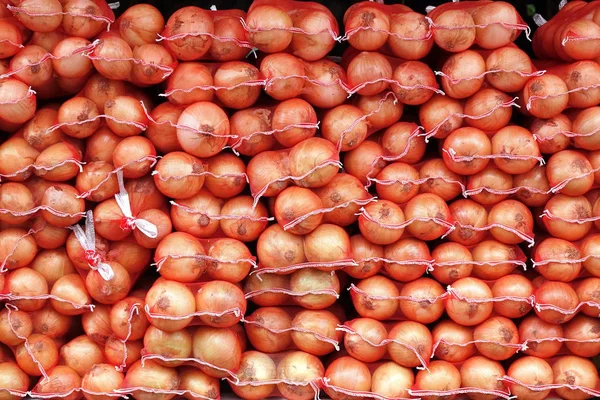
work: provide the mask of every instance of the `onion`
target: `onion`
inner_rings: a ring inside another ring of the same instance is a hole
[[[505,384],[500,380],[505,374],[505,370],[499,362],[491,360],[481,356],[474,356],[465,361],[460,367],[461,383],[462,387],[469,387],[482,390],[506,392]],[[468,397],[474,400],[491,400],[499,397],[495,394],[480,394],[476,393],[469,393]]]
[[[167,80],[166,84],[166,88],[169,94],[168,101],[176,105],[189,105],[201,101],[212,101],[214,96],[214,89],[211,88],[214,84],[212,72],[206,65],[196,62],[184,62],[177,66]],[[177,123],[177,118],[169,118],[173,123]],[[169,128],[171,124],[167,124],[163,129]],[[181,114],[181,110],[179,110],[177,117]]]
[[[211,281],[203,284],[198,290],[195,295],[196,303],[196,310],[201,314],[199,318],[202,323],[209,326],[218,327],[229,327],[237,323],[245,313],[246,309],[246,300],[242,291],[237,285],[224,281]]]
[[[103,349],[86,335],[81,335],[71,340],[63,346],[60,350],[61,363],[63,363],[81,377],[83,377],[94,365],[102,363],[104,360]]]
[[[572,243],[568,241],[556,238],[547,238],[538,244],[535,250],[534,256],[534,260],[537,264],[536,270],[545,278],[549,280],[565,282],[570,282],[578,276],[581,270],[581,262],[577,261],[582,258],[579,249]]]
[[[110,325],[110,307],[106,305],[98,304],[95,308],[93,312],[87,312],[83,314],[81,320],[84,331],[88,337],[97,343],[103,346],[108,338],[113,334]]]
[[[517,246],[507,244],[493,240],[486,240],[479,243],[471,250],[474,262],[473,267],[473,271],[475,276],[481,279],[492,280],[498,279],[512,272],[516,267],[514,261],[518,261],[523,258],[522,254]]]
[[[466,117],[465,122],[470,126],[477,128],[486,132],[494,132],[506,126],[510,121],[512,114],[512,106],[504,106],[510,103],[511,97],[504,93],[498,90],[490,88],[485,88],[476,93],[467,100],[465,104],[464,113],[468,116],[481,117],[479,118],[472,118]]]
[[[241,61],[231,61],[223,64],[218,67],[214,75],[214,86],[224,89],[216,90],[215,94],[225,107],[237,109],[243,109],[252,106],[258,99],[261,92],[261,88],[253,83],[260,79],[260,73],[258,69],[252,65]]]
[[[116,135],[123,137],[138,135],[143,131],[148,124],[148,119],[140,102],[136,98],[129,96],[118,96],[113,99],[108,100],[105,104],[106,124]]]
[[[368,367],[362,362],[347,356],[343,356],[332,362],[325,371],[324,379],[327,379],[327,386],[323,389],[329,397],[334,400],[342,400],[348,397],[345,392],[338,392],[337,387],[346,391],[353,392],[369,392],[371,388],[371,374]]]
[[[375,319],[380,321],[389,319],[395,315],[399,305],[397,298],[400,294],[394,282],[387,278],[379,275],[376,275],[362,280],[355,286],[361,291],[352,295],[352,302],[358,314],[362,317]],[[373,296],[378,298],[370,297]]]
[[[546,361],[540,358],[530,356],[524,357],[514,361],[510,366],[507,372],[508,376],[524,384],[524,385],[509,383],[507,385],[511,392],[518,396],[534,400],[541,400],[546,399],[551,390],[538,390],[534,391],[523,385],[540,386],[553,384],[553,374],[552,369]]]
[[[35,208],[35,204],[33,196],[29,189],[23,184],[12,182],[8,182],[0,185],[0,209],[4,211],[0,216],[0,220],[11,225],[16,225],[24,223],[32,217],[32,214],[28,214],[31,210]],[[25,213],[25,215],[17,215],[21,213]]]
[[[373,243],[384,245],[396,242],[403,234],[405,228],[399,228],[382,226],[381,224],[394,226],[403,224],[405,220],[404,214],[401,208],[392,202],[385,200],[378,200],[380,201],[370,203],[364,206],[365,213],[370,217],[368,218],[361,214],[358,219],[359,227],[360,231],[367,240]]]
[[[548,180],[552,188],[561,185],[560,193],[571,196],[580,196],[588,192],[592,187],[594,183],[593,166],[584,154],[578,151],[570,150],[563,150],[552,155],[548,161],[546,169]],[[563,182],[567,184],[562,186]]]
[[[516,325],[510,319],[503,317],[492,317],[475,327],[474,334],[474,339],[478,341],[475,345],[480,354],[492,360],[506,360],[518,351],[518,347],[508,347],[511,345],[516,345],[520,344],[518,332]]]
[[[457,280],[470,276],[473,266],[473,259],[470,251],[466,247],[459,243],[448,242],[440,244],[432,251],[431,256],[435,261],[435,266],[433,271],[431,271],[432,276],[438,281],[445,284],[451,284]]]
[[[39,32],[48,33],[57,30],[61,25],[63,18],[61,1],[57,0],[26,0],[16,2],[19,8],[25,12],[13,11],[15,16],[26,28],[35,32]]]
[[[344,339],[344,347],[350,356],[367,363],[375,362],[383,358],[388,348],[384,345],[380,345],[383,341],[387,339],[388,334],[384,325],[379,321],[369,318],[358,318],[346,323],[345,326],[354,333],[346,332]]]
[[[136,297],[127,297],[124,299],[119,301],[112,306],[110,314],[110,322],[111,328],[114,334],[118,339],[127,340],[138,340],[144,337],[144,333],[148,327],[148,321],[144,316],[140,314],[144,308],[144,304],[143,300]],[[138,312],[133,312],[134,308],[137,308]]]
[[[505,200],[493,206],[488,215],[488,224],[493,227],[489,230],[494,238],[506,244],[517,244],[528,238],[533,237],[533,227],[534,223],[532,214],[524,204],[515,200]],[[510,229],[519,233],[514,233],[508,230]],[[495,226],[500,224],[500,227]]]
[[[319,380],[324,377],[325,370],[320,360],[316,357],[310,354],[300,351],[295,351],[285,355],[279,362],[277,366],[277,378],[280,382],[277,384],[277,388],[285,398],[292,400],[309,400],[315,396],[315,390],[310,383],[315,383]]]
[[[66,36],[64,32],[58,31],[54,31],[44,32],[34,31],[31,38],[29,42],[30,45],[35,45],[44,48],[47,52],[51,53],[57,43],[64,39]],[[33,21],[37,21],[44,20],[39,17],[34,17]],[[62,18],[60,18],[60,19],[62,23]]]
[[[433,19],[434,26],[433,31],[433,37],[437,45],[444,50],[451,52],[461,52],[468,49],[474,44],[476,37],[476,30],[475,23],[472,16],[467,10],[459,9],[449,9],[437,15]]]
[[[367,124],[369,128],[369,132],[374,132],[386,128],[390,126],[400,119],[404,110],[404,105],[396,100],[394,96],[392,96],[390,91],[386,91],[379,94],[371,96],[357,96],[353,104],[361,110],[366,117]]]
[[[322,224],[304,237],[304,251],[306,258],[309,262],[322,263],[330,263],[338,261],[351,259],[352,257],[350,242],[350,238],[347,232],[342,228],[333,224]],[[328,270],[326,266],[323,269]]]
[[[189,198],[178,201],[179,206],[175,206],[171,208],[171,218],[173,226],[176,230],[188,233],[198,237],[210,237],[218,230],[220,221],[216,218],[212,218],[220,215],[223,202],[210,194],[207,190],[201,189],[197,194]]]
[[[389,85],[389,80],[391,80],[393,71],[390,63],[386,57],[379,53],[375,52],[360,52],[350,61],[346,69],[348,79],[348,83],[352,91],[356,90],[358,94],[368,96],[375,95],[384,91]]]
[[[344,271],[353,278],[362,279],[370,277],[378,273],[383,266],[383,261],[381,261],[384,255],[384,251],[382,246],[371,243],[361,234],[357,234],[350,237],[351,244],[351,248],[354,259],[358,262],[358,266],[348,266],[344,268]]]
[[[246,245],[239,240],[227,238],[220,238],[210,245],[208,252],[209,257],[215,259],[210,264],[208,268],[208,274],[213,279],[222,280],[234,283],[241,282],[248,274],[252,265],[248,260],[253,258],[253,257]]]
[[[230,153],[220,153],[207,160],[208,167],[207,171],[215,175],[207,175],[205,179],[205,187],[216,196],[222,198],[228,198],[233,197],[242,192],[246,185],[245,175],[246,167],[241,159]],[[248,165],[248,168],[251,164],[252,160]]]
[[[534,116],[540,118],[551,118],[561,113],[567,106],[569,98],[567,92],[568,88],[564,81],[559,76],[547,73],[542,76],[532,78],[528,81],[523,90],[523,103],[527,105],[527,110]]]
[[[380,142],[386,155],[391,156],[397,161],[409,164],[416,164],[423,158],[426,148],[426,144],[423,137],[417,135],[419,128],[415,123],[403,122],[399,122],[394,124],[386,130],[380,138]]]
[[[133,49],[133,58],[138,61],[133,63],[131,71],[131,80],[140,86],[153,85],[160,83],[166,80],[166,76],[171,72],[176,64],[176,60],[166,48],[157,44],[145,44]]]
[[[158,190],[155,185],[152,178],[149,176],[137,179],[130,179],[125,182],[125,188],[129,195],[131,207],[133,215],[136,215],[146,210],[155,209],[164,209],[167,205],[166,198]]]
[[[15,359],[18,365],[27,375],[34,376],[42,376],[44,371],[48,371],[58,364],[58,350],[53,340],[46,336],[38,334],[31,334],[26,343],[22,343],[15,348]]]
[[[30,315],[33,326],[33,333],[39,333],[54,339],[65,336],[72,326],[73,319],[58,312],[48,304],[47,306],[37,311],[31,313]]]
[[[590,358],[600,354],[600,344],[593,341],[598,339],[598,332],[600,332],[599,321],[594,316],[594,318],[584,315],[577,315],[572,320],[565,324],[564,329],[565,338],[571,340],[566,342],[566,346],[569,351],[575,355],[582,357]]]
[[[156,156],[156,150],[151,142],[146,138],[139,136],[125,137],[116,147],[113,154],[113,162],[114,166],[122,171],[125,178],[139,178],[147,174],[150,170],[153,164],[153,157]]]
[[[183,110],[183,108],[169,102],[158,104],[150,113],[149,123],[145,135],[153,144],[158,151],[162,153],[168,153],[182,150],[177,140],[176,128],[172,125],[176,123]]]
[[[33,324],[29,314],[23,311],[4,309],[0,313],[0,326],[1,342],[9,346],[16,346],[26,341],[33,331]]]
[[[221,216],[223,216],[220,222],[221,229],[227,236],[241,241],[248,242],[256,240],[267,225],[268,213],[262,202],[253,207],[253,198],[249,196],[237,196],[224,203],[221,209]]]
[[[54,309],[64,315],[76,315],[83,314],[86,310],[86,306],[88,306],[92,303],[92,299],[88,293],[83,279],[77,273],[71,273],[64,276],[57,280],[52,287],[51,294],[56,297],[60,298],[62,301],[51,299],[50,302]]]
[[[325,7],[320,7],[321,9],[314,8],[310,9],[308,8],[296,10],[291,15],[294,28],[308,33],[302,34],[293,34],[290,50],[294,55],[308,61],[313,61],[318,60],[324,57],[334,48],[336,40],[333,36],[337,35],[338,29],[337,22],[331,12]]]
[[[92,61],[87,57],[82,54],[82,50],[92,44],[87,40],[80,37],[66,37],[56,45],[52,51],[52,66],[54,71],[59,77],[71,79],[86,77],[93,67]]]
[[[215,155],[220,152],[227,141],[226,135],[230,134],[229,120],[223,110],[218,106],[212,103],[201,101],[188,106],[183,112],[178,120],[177,136],[179,143],[186,152],[197,157],[209,157]]]
[[[7,269],[17,269],[26,266],[31,263],[34,259],[38,250],[35,239],[31,236],[27,234],[25,230],[17,228],[9,228],[1,230],[0,234],[0,258]],[[6,183],[1,186],[7,185]]]
[[[323,205],[318,195],[308,189],[299,187],[289,187],[279,194],[275,200],[274,213],[278,223],[285,228],[287,224],[294,222],[299,218],[305,215],[323,208]],[[298,224],[285,230],[293,234],[300,235],[306,234],[314,230],[321,222],[323,218],[323,214],[319,213],[310,216],[304,220],[300,220]]]
[[[409,60],[417,60],[426,56],[430,51],[434,42],[430,34],[431,30],[430,24],[427,20],[425,16],[416,12],[409,11],[391,15],[390,22],[390,35],[387,42],[393,54],[398,57]]]
[[[334,346],[331,341],[339,342],[341,338],[341,333],[335,329],[340,324],[340,320],[331,312],[324,310],[302,310],[296,314],[292,321],[292,326],[291,337],[293,342],[298,349],[314,355],[321,356],[331,353],[335,350]]]
[[[412,321],[418,322],[423,324],[427,324],[438,320],[444,312],[444,304],[441,298],[445,292],[441,285],[432,279],[426,278],[420,278],[404,285],[400,292],[400,296],[411,299],[407,300],[401,299],[399,302],[400,309],[405,316]]]
[[[486,69],[488,73],[486,77],[487,82],[494,87],[499,90],[506,93],[516,92],[522,90],[526,83],[530,74],[534,72],[535,68],[529,56],[522,50],[516,47],[507,46],[498,48],[490,53],[486,58]]]
[[[36,231],[33,235],[34,240],[40,248],[50,249],[54,249],[64,245],[69,234],[70,230],[67,228],[55,227],[46,223],[41,217],[36,217],[33,222],[32,228]]]
[[[30,91],[28,85],[16,79],[9,78],[0,82],[0,118],[5,122],[12,124],[22,124],[34,116],[36,108],[36,97],[34,93]]]
[[[217,378],[221,378],[227,376],[227,371],[237,371],[240,366],[242,355],[242,351],[241,344],[235,332],[230,328],[217,328],[205,326],[200,326],[195,331],[193,335],[193,357],[209,365],[219,368],[220,369],[213,368],[206,365],[201,365],[200,369],[208,375]],[[227,349],[227,352],[223,353],[223,349]]]
[[[564,337],[562,325],[554,324],[545,321],[534,315],[530,315],[524,318],[519,325],[519,336],[522,342],[527,343],[527,348],[524,352],[529,355],[546,359],[551,357],[558,353],[563,344],[557,340],[542,340],[544,339]]]
[[[196,302],[191,290],[181,283],[164,279],[157,280],[147,293],[145,299],[147,316],[150,323],[159,329],[169,332],[177,331],[186,327],[191,321],[196,308]],[[176,319],[165,319],[160,317],[174,318]]]
[[[432,337],[437,346],[434,353],[436,358],[452,363],[459,363],[464,361],[476,352],[475,344],[471,343],[473,340],[473,328],[460,325],[450,320],[443,320],[436,324],[432,331]]]
[[[142,340],[134,341],[123,341],[112,336],[107,339],[104,350],[106,361],[116,367],[126,366],[130,366],[137,361],[141,359],[141,353],[143,345]]]
[[[220,39],[214,39],[209,50],[210,58],[221,62],[236,60],[241,60],[245,58],[248,53],[248,48],[237,43],[241,42],[243,43],[247,42],[247,32],[241,23],[240,17],[244,18],[247,14],[240,10],[228,10],[227,14],[220,15],[218,14],[213,15],[214,29],[214,33],[215,37],[228,39],[233,37],[236,41]]]
[[[138,361],[131,365],[127,371],[123,386],[126,388],[132,388],[131,395],[141,399],[148,399],[155,398],[159,395],[153,394],[149,394],[147,391],[151,393],[153,389],[157,391],[172,391],[178,389],[179,380],[176,369],[163,366],[153,360],[145,360],[144,363]],[[173,397],[173,395],[162,395],[158,398],[168,399]],[[145,388],[142,390],[136,390],[136,388]]]
[[[130,60],[134,57],[132,49],[126,41],[118,37],[109,37],[100,40],[92,52],[93,57],[92,62],[96,70],[102,75],[109,79],[120,80],[126,80],[131,74],[134,63]]]
[[[476,25],[481,26],[476,28],[476,41],[477,45],[485,49],[494,49],[511,44],[521,32],[515,26],[519,24],[521,19],[515,7],[508,3],[504,2],[500,2],[495,4],[484,4],[479,7],[474,8],[473,15],[473,20]]]
[[[35,165],[38,169],[36,169],[36,175],[50,181],[66,181],[75,177],[79,171],[79,166],[77,162],[81,161],[81,152],[66,142],[60,142],[50,146],[41,152],[37,158]]]
[[[452,296],[447,300],[446,307],[446,311],[452,320],[462,325],[469,326],[477,325],[487,319],[493,310],[493,302],[484,300],[491,300],[493,296],[490,288],[481,280],[469,277],[458,280],[452,284],[452,290],[457,294]],[[472,299],[477,299],[477,302],[468,302]]]
[[[546,167],[537,165],[529,171],[523,174],[515,175],[513,178],[513,186],[523,188],[516,193],[516,198],[528,206],[533,207],[539,207],[545,205],[552,195],[548,193],[550,190],[550,185],[547,178]],[[531,191],[525,188],[537,189],[537,192]]]
[[[272,149],[276,142],[271,128],[272,124],[272,109],[265,107],[256,107],[237,111],[231,117],[230,121],[231,133],[238,138],[229,138],[229,144],[241,154],[251,156]]]
[[[348,151],[357,148],[365,139],[367,135],[367,123],[361,110],[355,106],[349,105],[341,105],[326,112],[322,121],[321,132],[324,138],[330,141],[343,151]]]
[[[0,27],[2,30],[2,42],[0,46],[0,58],[5,59],[15,55],[20,49],[24,41],[23,32],[20,28],[16,20],[11,18],[2,18],[0,21]]]
[[[88,78],[83,89],[82,95],[86,98],[92,100],[96,105],[100,113],[104,113],[104,106],[107,101],[127,94],[131,87],[124,81],[114,80],[109,79],[99,74],[95,74]]]
[[[190,358],[192,353],[192,335],[188,330],[184,329],[173,332],[166,332],[150,325],[143,336],[144,344],[144,351],[148,354],[161,356],[167,359]],[[158,364],[169,367],[176,367],[184,363],[179,361],[164,361],[160,359],[155,359]]]
[[[388,338],[392,341],[388,345],[388,352],[391,359],[399,365],[410,368],[420,366],[429,359],[432,354],[432,336],[429,330],[423,325],[417,322],[411,321],[404,321],[396,324],[389,332]]]
[[[413,386],[415,377],[411,369],[397,365],[396,363],[389,361],[378,366],[373,372],[372,377],[371,392],[391,398],[407,398],[410,396],[409,391]]]
[[[449,169],[457,174],[466,175],[471,175],[481,171],[489,164],[489,158],[484,158],[492,154],[492,143],[484,132],[478,129],[469,127],[457,129],[447,136],[443,143],[443,151],[442,155],[444,162]]]
[[[9,180],[16,181],[23,181],[32,175],[32,167],[37,157],[40,153],[33,147],[29,145],[26,140],[19,137],[13,137],[0,144],[0,156],[4,161],[0,167],[0,174],[5,175],[10,175]]]
[[[427,366],[428,370],[422,370],[417,373],[415,380],[415,390],[436,391],[450,391],[458,389],[461,387],[461,376],[459,370],[451,363],[441,360],[434,360]],[[442,395],[443,396],[427,396],[428,399],[437,400],[447,397]]]
[[[200,241],[191,235],[183,232],[173,232],[164,237],[159,243],[154,256],[154,260],[160,265],[159,273],[166,279],[173,280],[184,283],[198,281],[207,268],[206,260],[201,257],[206,256],[206,251]]]
[[[513,274],[504,276],[495,281],[492,287],[492,293],[494,298],[514,297],[524,299],[530,298],[533,293],[534,289],[530,281],[526,278],[520,275]],[[494,303],[494,311],[503,316],[509,318],[520,318],[529,312],[532,307],[526,301],[510,300],[505,300]]]
[[[260,307],[247,318],[247,322],[245,328],[248,339],[255,349],[268,353],[274,353],[286,350],[291,346],[292,342],[290,330],[292,322],[292,318],[285,309],[277,307]]]
[[[293,22],[288,12],[283,9],[276,6],[266,4],[252,7],[247,14],[246,22],[249,30],[248,39],[253,46],[266,53],[276,53],[284,51],[292,42],[293,34],[291,30],[293,27]]]
[[[384,155],[384,151],[381,145],[373,141],[366,140],[354,150],[347,152],[344,156],[344,168],[345,172],[350,174],[359,179],[361,183],[366,184],[368,183],[368,178],[376,176],[386,165],[386,163],[383,159]]]
[[[60,130],[55,130],[51,132],[49,128],[54,124],[57,118],[57,110],[48,107],[38,109],[33,118],[24,125],[23,133],[23,137],[29,144],[31,146],[40,151],[60,141],[62,136]]]
[[[404,282],[410,282],[422,276],[427,269],[431,258],[427,245],[423,241],[409,237],[407,237],[385,247],[384,250],[384,259],[389,261],[385,261],[383,268],[387,275],[396,280]]]
[[[289,154],[289,169],[292,176],[298,179],[294,182],[300,186],[312,188],[324,186],[332,180],[338,172],[339,155],[334,145],[325,139],[313,137],[305,140],[295,145],[291,150]]]
[[[190,391],[182,396],[189,400],[196,400],[198,395],[208,398],[215,398],[219,396],[220,390],[219,381],[215,378],[209,376],[195,367],[184,367],[179,370],[179,381],[180,383],[179,388],[182,390]]]
[[[434,194],[447,201],[451,200],[457,196],[462,192],[461,184],[464,184],[464,177],[451,171],[445,164],[441,158],[435,158],[424,162],[419,169],[419,179],[428,178],[423,184],[419,185],[420,192]]]
[[[65,245],[68,257],[75,267],[77,268],[86,270],[90,268],[85,252],[74,233],[70,233],[68,237]],[[95,251],[101,259],[106,259],[109,249],[110,243],[96,233],[95,238],[96,247]]]
[[[41,274],[28,267],[22,267],[8,273],[5,279],[3,292],[8,293],[18,298],[22,296],[27,297],[43,297],[36,299],[30,299],[14,300],[10,302],[21,311],[35,311],[43,308],[46,303],[46,299],[42,298],[49,293],[47,282]]]
[[[419,107],[419,120],[424,129],[427,134],[431,134],[438,138],[442,139],[446,137],[455,130],[461,127],[463,123],[463,119],[462,115],[464,111],[462,103],[458,100],[439,94],[434,94],[431,99]]]
[[[463,99],[475,95],[481,88],[484,82],[486,67],[484,58],[477,52],[473,50],[466,50],[448,57],[442,68],[443,75],[442,78],[442,87],[445,93],[452,98]]]
[[[595,303],[600,303],[598,296],[600,293],[598,293],[598,287],[600,284],[600,278],[591,277],[582,280],[578,284],[575,289],[580,303],[588,301]],[[583,305],[580,310],[585,314],[594,317],[598,316],[598,307],[591,305]]]
[[[576,389],[572,389],[566,385],[583,387],[594,389],[597,387],[599,378],[597,370],[594,364],[588,359],[570,355],[559,357],[552,365],[554,380],[554,384],[563,386],[556,389],[557,395],[563,398],[582,399],[586,399],[591,397],[589,394]]]
[[[373,51],[378,49],[386,43],[390,30],[390,20],[388,15],[382,10],[367,3],[361,3],[358,5],[354,5],[346,10],[344,17],[345,30],[348,36],[348,41],[352,47],[361,50]]]
[[[407,61],[400,64],[394,71],[392,77],[395,83],[390,86],[400,102],[407,105],[420,105],[425,103],[433,96],[434,92],[439,88],[433,72],[428,65],[419,61]]]
[[[97,19],[90,18],[90,16],[102,16],[103,13],[99,6],[92,0],[68,0],[63,6],[64,13],[62,26],[65,32],[69,35],[83,37],[88,39],[98,35],[105,26],[106,21]]]
[[[112,365],[106,364],[96,364],[89,369],[83,377],[81,382],[81,386],[84,391],[83,395],[86,400],[108,400],[112,398],[112,396],[91,394],[92,393],[111,393],[121,388],[124,378],[123,373],[117,371]]]
[[[596,106],[597,102],[600,98],[600,91],[595,87],[598,83],[598,79],[596,75],[600,69],[600,65],[595,61],[582,61],[571,64],[567,64],[563,69],[557,69],[561,72],[560,76],[565,82],[569,90],[573,90],[569,95],[569,107],[576,108],[587,108]],[[585,142],[585,138],[579,138]],[[579,140],[575,138],[576,143]]]
[[[324,309],[334,304],[340,291],[340,282],[335,272],[328,272],[310,268],[306,268],[295,271],[291,276],[290,281],[290,290],[295,293],[308,293],[301,296],[294,296],[293,301],[298,305],[308,309]],[[317,294],[310,293],[318,291],[329,291],[329,293]],[[332,290],[337,295],[331,295]]]
[[[291,147],[299,143],[304,140],[314,136],[316,132],[316,128],[290,127],[297,124],[317,124],[317,117],[314,108],[308,103],[301,99],[290,99],[282,102],[274,109],[271,121],[271,128],[275,131],[273,135],[279,144],[285,147]]]
[[[52,64],[50,59],[41,60],[47,53],[47,51],[41,47],[32,45],[27,45],[16,54],[11,60],[10,65],[10,69],[16,72],[15,75],[18,79],[30,86],[37,87],[48,84],[52,77]]]
[[[34,270],[43,275],[47,282],[51,289],[55,282],[63,276],[76,272],[74,267],[67,254],[64,248],[58,248],[60,249],[44,250],[37,254],[30,267]]]
[[[0,386],[6,390],[13,390],[16,392],[27,392],[30,387],[30,378],[27,373],[22,370],[14,361],[5,361],[0,364]],[[21,396],[8,393],[2,395],[8,399],[17,399]]]
[[[112,174],[114,167],[112,163],[101,161],[93,161],[84,165],[82,172],[77,174],[75,188],[81,193],[85,193],[89,192],[88,200],[99,202],[109,199],[119,192],[118,183],[116,175]]]
[[[320,60],[309,63],[305,63],[305,76],[310,80],[304,87],[302,98],[312,105],[321,108],[332,108],[341,104],[345,101],[348,95],[346,85],[347,77],[343,68],[339,65],[328,59]]]
[[[513,187],[513,176],[493,166],[489,165],[481,171],[473,175],[468,176],[466,181],[467,190],[471,191],[470,197],[479,204],[488,205],[492,205],[508,198],[510,191]]]
[[[551,305],[566,311],[573,311],[577,306],[579,302],[575,290],[565,283],[559,282],[546,281],[536,288],[534,293],[536,301],[538,305],[535,310],[537,315],[543,320],[550,323],[562,323],[571,320],[575,314],[566,314],[550,309],[544,309],[539,307],[539,305]]]
[[[533,168],[539,160],[535,158],[540,156],[540,152],[537,143],[530,131],[517,126],[508,126],[495,133],[492,139],[492,154],[502,156],[494,158],[494,162],[499,169],[511,174],[518,174],[527,172]],[[521,157],[519,160],[515,157]]]
[[[265,86],[265,92],[270,96],[277,100],[285,100],[292,99],[301,95],[306,81],[301,77],[305,75],[304,65],[301,60],[287,53],[270,54],[264,57],[260,64],[260,72],[267,82]]]
[[[274,224],[265,229],[258,239],[257,246],[257,254],[260,264],[265,268],[275,269],[284,268],[291,265],[302,263],[306,261],[303,238],[284,230],[279,224]]]
[[[407,226],[407,231],[416,238],[423,240],[433,240],[439,238],[448,232],[451,219],[450,211],[444,200],[435,194],[427,193],[421,193],[409,200],[404,209],[405,219],[412,222]]]
[[[214,26],[213,19],[207,11],[195,6],[188,6],[179,9],[170,16],[166,23],[164,36],[169,38],[166,43],[166,47],[180,60],[197,60],[209,51],[213,40],[211,35],[214,33]],[[170,38],[177,35],[183,35],[183,37],[175,39]]]
[[[118,24],[120,36],[132,47],[154,43],[159,34],[162,30],[165,24],[164,19],[158,9],[151,5],[147,4],[135,4],[126,9],[119,19],[119,24]]]
[[[85,160],[89,162],[94,161],[102,161],[112,163],[112,156],[115,148],[122,139],[111,131],[106,127],[101,127],[87,139],[85,152]]]
[[[261,382],[271,382],[275,380],[276,376],[276,364],[269,355],[255,351],[249,351],[242,354],[242,358],[239,371],[236,375],[240,382],[239,385],[230,382],[231,387],[235,394],[245,399],[262,399],[267,397],[272,393],[275,388],[275,384],[264,384]]]
[[[545,227],[552,236],[571,241],[575,241],[584,238],[592,227],[592,222],[588,221],[574,222],[574,220],[582,220],[592,217],[592,207],[588,200],[583,196],[577,196],[573,197],[561,194],[556,194],[549,199],[544,208],[553,216],[543,218],[543,222]]]
[[[132,286],[131,278],[127,270],[119,263],[112,261],[107,261],[107,264],[113,269],[114,276],[111,280],[107,281],[102,278],[97,270],[93,270],[89,271],[86,277],[86,288],[90,295],[97,301],[103,304],[113,304],[126,297]]]
[[[319,196],[322,203],[323,208],[331,210],[323,215],[323,222],[328,223],[334,223],[340,226],[346,226],[352,224],[358,219],[357,215],[360,209],[362,202],[367,200],[371,197],[358,178],[346,173],[338,173],[326,186],[312,190]]]

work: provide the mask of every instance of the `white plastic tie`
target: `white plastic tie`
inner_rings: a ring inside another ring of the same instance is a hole
[[[88,210],[86,214],[85,233],[80,225],[77,224],[70,227],[85,253],[86,260],[91,269],[98,271],[101,276],[105,281],[111,281],[114,277],[114,273],[110,265],[102,261],[96,250],[95,241],[95,232],[93,218],[93,214],[91,210]]]
[[[119,188],[119,193],[115,194],[115,199],[119,207],[125,218],[127,226],[131,229],[138,229],[148,237],[151,238],[156,238],[158,235],[158,229],[154,224],[146,220],[134,217],[132,213],[129,196],[124,186],[123,179],[123,174],[121,170],[117,172],[117,176]]]

